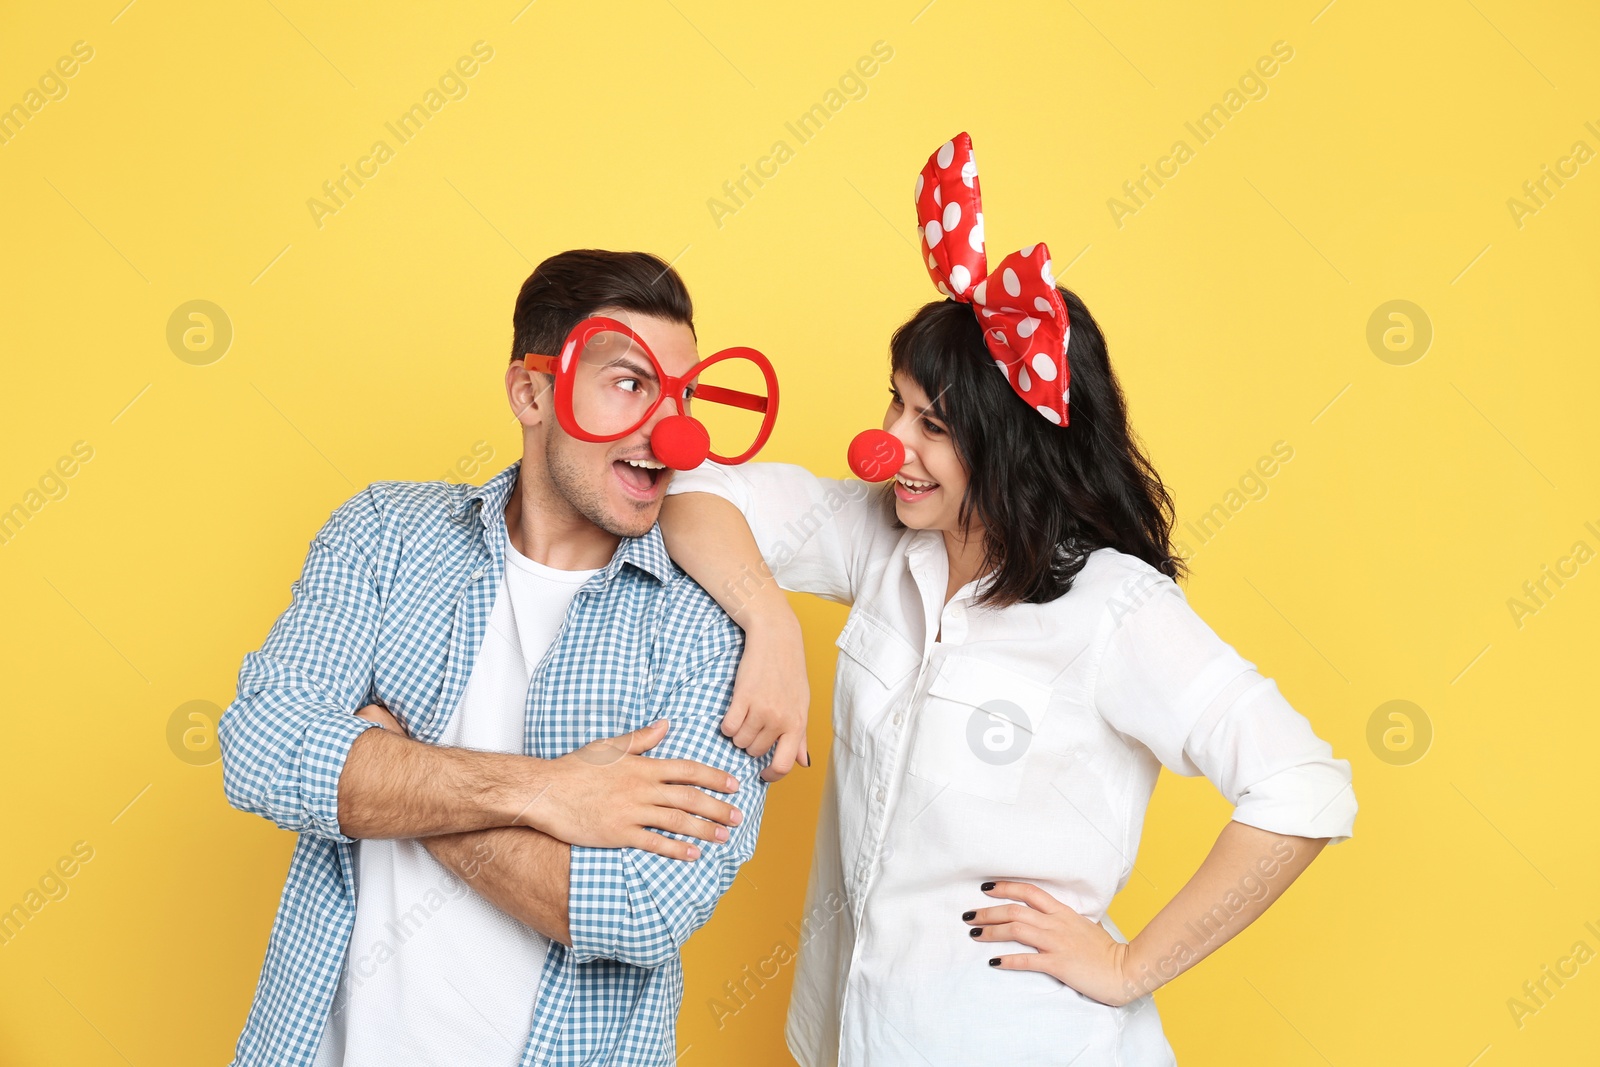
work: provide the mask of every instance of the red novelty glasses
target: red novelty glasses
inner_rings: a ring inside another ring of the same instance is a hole
[[[555,375],[555,408],[560,425],[571,436],[591,443],[618,440],[643,426],[669,396],[676,404],[676,412],[661,419],[651,431],[650,446],[657,459],[678,471],[693,469],[708,457],[724,464],[741,464],[754,456],[769,438],[778,410],[778,385],[772,365],[760,351],[745,347],[726,348],[698,362],[682,376],[668,375],[644,341],[624,323],[606,316],[586,317],[569,333],[557,356],[529,353],[523,359],[527,369]]]

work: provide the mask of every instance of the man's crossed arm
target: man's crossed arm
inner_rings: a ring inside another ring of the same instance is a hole
[[[570,948],[577,963],[604,957],[648,968],[666,963],[707,919],[743,864],[754,852],[767,785],[760,772],[771,757],[752,758],[724,737],[719,725],[743,644],[731,635],[711,633],[678,684],[661,698],[656,709],[671,716],[677,728],[667,738],[664,720],[620,737],[593,743],[564,758],[587,768],[570,780],[579,783],[557,808],[590,804],[590,810],[637,807],[633,819],[679,836],[644,830],[639,845],[610,846],[564,839],[560,828],[546,825],[540,807],[553,797],[542,792],[515,815],[519,824],[422,838],[431,854],[504,912]],[[665,792],[670,788],[699,793],[692,785],[673,784],[672,778],[689,773],[727,775],[737,791],[725,823],[687,816]],[[373,706],[357,713],[396,732],[400,727],[383,708]],[[695,759],[641,758],[636,753],[659,745],[661,756],[691,756]],[[707,842],[703,848],[686,839],[691,835]]]
[[[435,853],[505,911],[564,944],[582,938],[603,911],[627,934],[608,958],[659,958],[665,940],[686,935],[705,918],[743,859],[753,850],[765,783],[751,784],[761,763],[734,749],[717,727],[739,658],[737,640],[718,650],[703,670],[687,672],[681,700],[665,699],[664,710],[680,725],[658,755],[680,752],[698,759],[645,757],[669,732],[666,717],[641,730],[597,741],[555,760],[425,745],[354,714],[370,685],[383,606],[373,567],[384,553],[381,507],[370,488],[340,507],[314,539],[290,606],[274,625],[262,649],[245,657],[238,697],[220,722],[225,790],[233,806],[262,815],[285,829],[343,842],[364,838],[437,838]],[[707,870],[690,877],[692,893],[672,874],[674,907],[655,907],[647,895],[668,872],[661,866]],[[567,897],[576,881],[606,899],[602,909],[583,905],[580,922],[572,922]],[[706,842],[721,863],[703,864],[692,838]],[[737,794],[743,811],[700,790]]]
[[[633,804],[637,811],[625,825],[637,841],[630,847],[689,863],[699,859],[703,850],[690,841],[656,834],[643,826],[674,827],[679,834],[715,843],[727,842],[743,822],[743,811],[669,779],[675,776],[699,779],[704,786],[731,793],[744,784],[726,773],[686,760],[643,759],[636,768],[621,759],[654,747],[665,738],[669,723],[662,719],[649,727],[589,745],[571,757],[593,788],[573,783],[569,803],[585,803],[590,815]],[[523,811],[505,813],[506,823],[487,828],[425,835],[420,839],[431,854],[501,910],[552,939],[572,947],[569,907],[572,845],[561,833],[598,840],[607,835],[598,827],[569,830],[534,828],[532,811],[551,795],[542,787]],[[385,777],[378,762],[393,753],[400,761],[417,757],[408,747],[432,748],[408,741],[405,748],[384,743],[391,753],[358,760],[359,743],[352,751],[340,789],[342,807],[347,788],[355,809],[382,804],[377,792],[395,793],[400,780]],[[341,816],[353,837],[393,837],[405,822],[392,808],[387,814],[362,811],[358,818],[371,820],[374,832]],[[368,732],[375,742],[384,734],[404,741],[405,730],[383,706],[371,705],[356,714],[386,729]],[[669,802],[673,797],[706,813],[697,818]],[[701,798],[696,801],[668,790],[684,790]],[[375,780],[386,784],[369,790]],[[434,749],[448,754],[462,750]]]

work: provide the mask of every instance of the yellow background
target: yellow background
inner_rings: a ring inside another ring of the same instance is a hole
[[[19,503],[79,440],[94,453],[0,550],[7,744],[0,759],[0,909],[21,901],[80,840],[94,855],[0,952],[0,1060],[7,1064],[225,1063],[247,1012],[293,838],[224,804],[218,764],[190,765],[167,729],[187,701],[230,702],[239,664],[284,606],[311,535],[337,504],[374,479],[460,478],[459,459],[493,448],[480,482],[518,455],[500,383],[518,284],[545,255],[574,246],[648,249],[676,262],[695,296],[703,345],[757,344],[779,365],[785,412],[765,456],[838,475],[849,435],[881,418],[887,335],[933,292],[915,252],[911,184],[929,151],[964,128],[978,145],[991,251],[1049,241],[1058,272],[1102,321],[1137,425],[1188,524],[1221,503],[1227,521],[1195,553],[1190,599],[1216,630],[1278,683],[1352,767],[1361,809],[1352,841],[1329,850],[1258,924],[1156,996],[1181,1064],[1511,1064],[1592,1063],[1600,1033],[1600,963],[1591,960],[1518,1026],[1506,1002],[1600,928],[1593,671],[1600,565],[1590,561],[1518,624],[1506,602],[1600,528],[1592,419],[1600,164],[1589,162],[1520,226],[1506,202],[1600,127],[1596,16],[1588,5],[1249,3],[1208,11],[1106,3],[816,2],[791,7],[696,0],[373,5],[363,13],[297,0],[215,4],[5,5],[0,37],[0,106],[16,102],[80,39],[95,53],[0,151],[4,373],[0,509]],[[686,953],[687,988],[678,1036],[685,1066],[787,1062],[780,1037],[792,966],[718,1028],[708,1001],[795,935],[822,774],[820,763],[773,790],[758,856]],[[1209,782],[1163,776],[1134,874],[1111,913],[1131,936],[1198,866],[1229,812]],[[193,366],[167,346],[168,316],[195,298],[221,306],[235,334],[223,358]],[[797,600],[810,636],[815,753],[825,752],[838,608]],[[408,144],[384,131],[480,39],[494,54]],[[1433,326],[1429,350],[1381,361],[1366,336],[1375,309],[1411,300]],[[1204,145],[1187,128],[1281,40],[1294,56]],[[1373,711],[1397,698],[1419,706],[1434,735],[1420,761],[1367,741]],[[806,144],[786,130],[881,40],[894,53]],[[395,155],[320,228],[306,203],[381,138]],[[1120,227],[1106,203],[1182,138],[1194,155]],[[782,139],[794,155],[719,226],[707,202]],[[1294,450],[1254,500],[1228,494],[1279,440]]]

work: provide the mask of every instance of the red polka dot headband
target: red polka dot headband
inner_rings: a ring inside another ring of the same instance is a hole
[[[1007,255],[994,275],[987,272],[981,196],[970,136],[963,131],[932,154],[916,181],[915,197],[923,255],[935,285],[946,297],[972,304],[982,326],[987,348],[1015,392],[1043,417],[1060,426],[1068,423],[1069,369],[1066,349],[1070,331],[1069,313],[1056,287],[1047,246],[1040,242]]]

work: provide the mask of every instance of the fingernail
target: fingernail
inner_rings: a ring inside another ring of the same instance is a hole
[[[976,938],[981,935],[983,928],[981,927],[974,927],[970,929],[969,934],[971,937]]]
[[[988,962],[989,966],[994,967],[998,967],[1000,964],[1000,960],[999,956],[994,958],[990,958]]]
[[[992,881],[982,883],[981,890],[986,892],[994,889],[996,883]]]
[[[730,777],[726,780],[725,791],[730,792],[736,792],[738,789],[738,782],[734,777]]]
[[[719,841],[726,842],[729,838],[729,832],[728,828],[718,826],[715,831],[715,835]]]
[[[700,852],[699,848],[691,845],[688,849],[688,855],[691,860],[699,858]]]
[[[652,729],[666,722],[666,718],[659,718],[653,722],[646,728]]]
[[[965,921],[972,921],[975,917],[975,910],[970,910],[962,913],[962,919]]]

